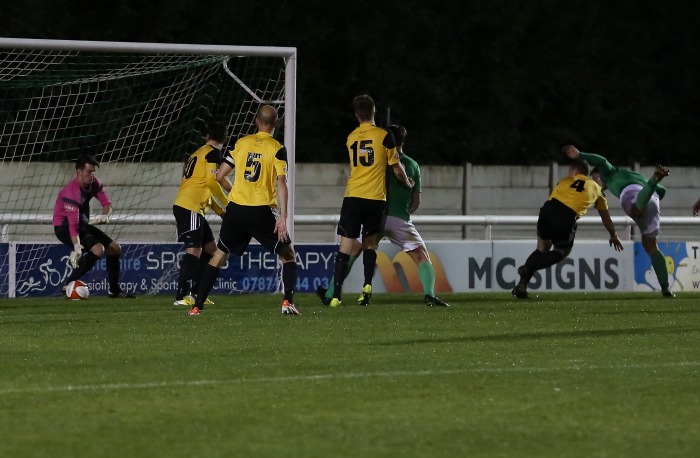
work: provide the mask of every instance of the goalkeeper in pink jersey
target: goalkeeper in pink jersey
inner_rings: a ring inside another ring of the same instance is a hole
[[[74,270],[66,280],[67,284],[80,278],[91,269],[97,260],[106,253],[106,266],[109,282],[108,297],[113,298],[133,298],[136,297],[123,291],[119,285],[120,261],[121,246],[94,225],[108,223],[112,212],[111,201],[105,192],[102,184],[94,175],[99,164],[93,156],[81,156],[76,162],[76,177],[60,191],[54,207],[53,218],[54,231],[59,241],[71,247],[70,262]],[[91,220],[89,202],[94,197],[98,198],[103,210],[101,215]]]

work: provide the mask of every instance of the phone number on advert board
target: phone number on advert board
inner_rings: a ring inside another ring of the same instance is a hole
[[[253,292],[274,291],[277,289],[278,277],[272,277],[268,276],[262,277],[244,277],[239,283],[243,291]],[[324,288],[328,288],[329,282],[329,278],[325,277],[298,277],[297,280],[295,290],[298,292],[310,292],[314,291],[320,286]]]

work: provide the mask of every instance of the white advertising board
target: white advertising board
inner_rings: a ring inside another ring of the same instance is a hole
[[[522,265],[536,247],[536,240],[528,241],[444,241],[426,242],[436,271],[436,292],[487,292],[510,291],[518,281],[517,267]],[[635,289],[634,272],[634,242],[625,242],[625,250],[617,252],[605,241],[577,241],[569,257],[556,265],[536,273],[530,281],[529,291],[631,291]],[[377,259],[377,267],[373,281],[373,292],[422,292],[416,266],[410,258],[389,242],[380,242]],[[360,292],[363,280],[362,256],[356,262],[345,283],[344,292]]]

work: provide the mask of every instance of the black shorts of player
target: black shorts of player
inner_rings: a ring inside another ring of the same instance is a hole
[[[92,247],[98,244],[102,244],[105,249],[114,241],[98,228],[91,225],[81,225],[79,231],[80,243],[83,247],[84,252],[91,250]],[[63,225],[61,226],[54,226],[54,232],[59,241],[73,249],[73,243],[71,240],[68,225]]]
[[[345,197],[342,204],[339,222],[337,230],[337,234],[344,237],[355,239],[380,232],[383,226],[385,207],[385,201],[376,200],[353,197]]]
[[[202,214],[174,205],[173,208],[173,214],[176,221],[178,241],[183,243],[187,249],[193,247],[200,248],[214,240],[212,231],[206,219]]]
[[[555,199],[550,199],[541,207],[537,224],[537,234],[540,239],[551,241],[554,247],[566,249],[573,247],[577,227],[575,211],[559,201]]]
[[[279,241],[278,236],[274,232],[277,216],[270,206],[246,206],[230,202],[227,207],[221,228],[219,240],[217,244],[218,248],[227,253],[232,253],[241,256],[250,243],[251,238],[255,238],[259,243],[278,255],[283,249],[292,244],[288,236],[284,242]]]

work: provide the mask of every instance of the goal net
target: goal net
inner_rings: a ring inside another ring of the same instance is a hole
[[[13,295],[14,281],[47,259],[48,242],[56,242],[51,221],[52,210],[59,190],[75,176],[75,159],[83,154],[94,155],[101,165],[97,173],[112,201],[115,213],[105,232],[119,242],[134,242],[134,246],[176,241],[172,204],[181,179],[184,160],[204,142],[203,133],[208,122],[215,120],[228,124],[229,147],[241,136],[255,132],[254,116],[260,104],[271,104],[278,109],[281,121],[274,135],[289,149],[290,227],[293,213],[296,49],[292,48],[252,47],[8,39],[0,39],[0,214],[0,254],[12,264],[0,269],[0,295]],[[41,266],[52,283],[69,274],[55,263]],[[98,202],[93,198],[91,214],[101,214]],[[176,275],[177,268],[164,269],[164,277]],[[218,218],[211,217],[213,232],[218,234]],[[125,253],[131,257],[138,257],[140,253]]]

